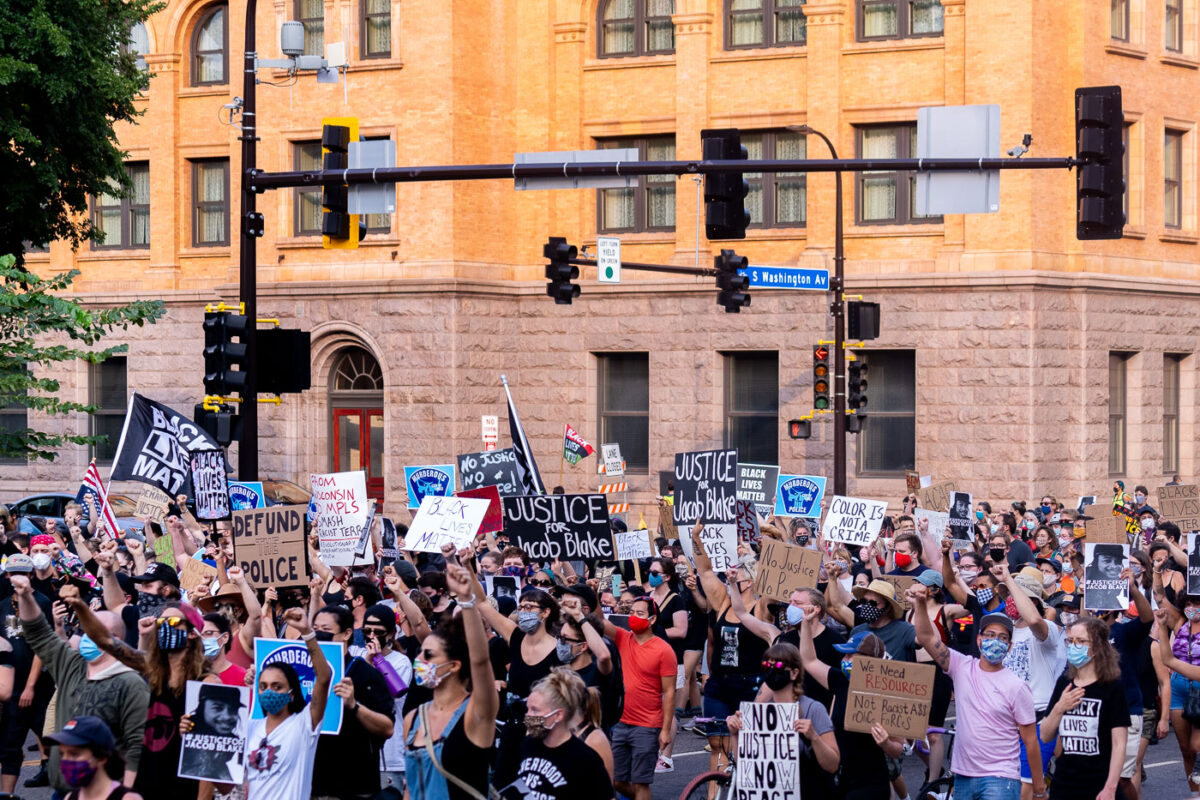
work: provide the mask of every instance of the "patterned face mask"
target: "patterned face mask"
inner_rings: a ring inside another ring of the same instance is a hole
[[[157,641],[160,649],[168,652],[181,650],[186,646],[188,635],[186,630],[163,624],[159,624],[157,632]]]
[[[983,587],[976,590],[975,595],[977,600],[981,606],[985,606],[994,598],[994,590],[990,587]]]
[[[854,613],[857,622],[866,623],[871,623],[876,621],[882,617],[883,611],[873,603],[863,602],[857,606]]]
[[[980,650],[982,657],[990,663],[994,665],[1001,663],[1009,650],[1009,643],[996,639],[983,639],[980,644]]]

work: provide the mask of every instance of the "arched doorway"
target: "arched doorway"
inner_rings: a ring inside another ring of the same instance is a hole
[[[384,499],[383,457],[384,453],[383,380],[379,363],[371,353],[361,347],[351,346],[340,351],[335,357],[334,365],[330,373],[329,394],[329,407],[331,411],[331,448],[334,472],[365,469],[368,495],[382,504]]]

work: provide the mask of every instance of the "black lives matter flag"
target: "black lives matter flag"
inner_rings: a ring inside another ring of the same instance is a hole
[[[221,450],[221,446],[184,415],[162,404],[133,393],[130,398],[128,409],[109,480],[132,480],[156,486],[172,497],[185,493],[190,483],[191,457],[192,452]]]

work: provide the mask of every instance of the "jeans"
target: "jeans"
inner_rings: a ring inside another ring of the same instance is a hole
[[[957,775],[954,781],[954,793],[956,800],[1019,800],[1021,792],[1021,784],[1020,779],[996,777],[973,777]]]

